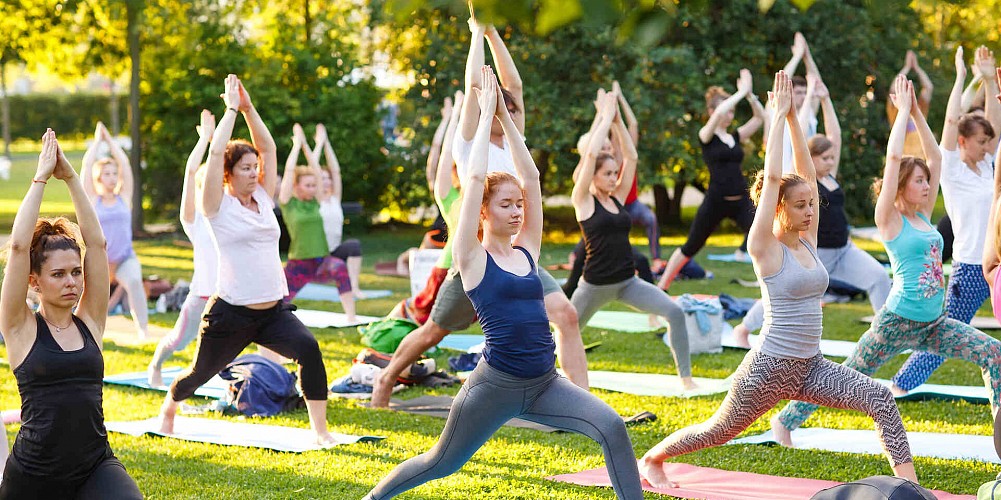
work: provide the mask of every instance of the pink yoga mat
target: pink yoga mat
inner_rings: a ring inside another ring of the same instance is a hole
[[[664,469],[670,479],[679,484],[679,488],[660,489],[651,487],[644,481],[644,490],[681,498],[694,498],[710,500],[803,500],[808,499],[820,490],[842,484],[832,481],[772,476],[760,474],[730,471],[695,466],[682,463],[664,463]],[[549,477],[546,479],[585,486],[597,486],[612,487],[605,467],[576,473]],[[936,490],[933,492],[939,500],[976,500],[974,495],[957,495]]]

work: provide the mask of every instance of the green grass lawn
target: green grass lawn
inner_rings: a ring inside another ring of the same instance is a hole
[[[356,402],[334,399],[328,403],[328,422],[334,432],[388,436],[384,441],[300,454],[285,454],[255,449],[196,444],[161,438],[109,435],[113,448],[149,499],[284,498],[359,499],[398,463],[428,449],[436,441],[445,420],[366,409]],[[582,436],[503,428],[457,473],[399,496],[406,499],[614,499],[611,489],[584,488],[546,481],[545,476],[574,472],[604,465],[599,445]],[[673,460],[704,466],[777,475],[848,481],[891,471],[883,456],[832,453],[759,446],[726,446],[679,457]],[[658,421],[628,430],[637,457],[674,430],[710,418],[724,396],[684,399],[636,396],[598,390],[593,392],[625,417],[646,409],[658,415]],[[583,333],[585,343],[600,341],[604,344],[588,355],[591,369],[676,374],[668,349],[652,334],[630,334],[586,328]],[[391,298],[359,301],[359,314],[382,316],[405,295],[410,286],[405,279],[376,276],[372,271],[374,262],[394,259],[399,252],[419,241],[419,231],[383,229],[361,236],[366,258],[361,284],[367,289],[386,288],[395,291]],[[907,430],[989,435],[991,431],[988,406],[943,402],[900,403]],[[697,260],[717,275],[713,281],[679,281],[671,291],[757,297],[757,291],[729,283],[732,278],[754,279],[751,265],[705,261],[706,252],[731,252],[739,242],[738,235],[715,235]],[[918,458],[915,465],[924,486],[959,493],[974,493],[980,484],[993,478],[1000,468],[977,462]],[[169,238],[135,243],[145,272],[174,279],[191,275],[191,250]],[[163,394],[106,385],[104,406],[106,420],[141,419],[156,416]],[[345,373],[362,345],[355,329],[314,329],[323,352],[329,381]],[[867,327],[856,319],[871,312],[867,301],[826,306],[824,338],[856,340]],[[106,374],[144,370],[156,345],[121,346],[107,341],[105,350]],[[17,164],[11,182],[0,183],[0,230],[6,231],[32,172],[27,154]],[[728,348],[722,354],[693,356],[694,376],[723,378],[733,372],[745,354]],[[872,429],[872,420],[855,412],[821,409],[806,425],[831,428]],[[980,372],[971,365],[949,360],[930,380],[936,383],[980,385]],[[542,257],[542,265],[564,261],[577,236],[552,235]],[[19,397],[13,376],[0,378],[0,408],[18,408]],[[70,213],[64,190],[49,185],[45,213]],[[261,421],[270,424],[309,428],[305,410]],[[414,387],[396,395],[407,399],[424,394],[454,394],[458,388],[434,390]],[[168,366],[190,363],[195,351],[191,345],[168,362]],[[151,322],[169,327],[176,318],[176,313],[151,315]],[[297,300],[300,307],[340,310],[336,304]],[[682,243],[684,236],[662,237],[662,247],[666,253]],[[877,373],[888,379],[905,359],[902,355]],[[779,406],[746,431],[755,434],[767,430],[767,420]],[[6,429],[11,441],[19,428],[15,425]],[[637,234],[634,242],[645,248],[645,240]],[[871,251],[881,250],[876,245],[864,244]],[[443,355],[438,366],[447,366]],[[648,493],[646,498],[665,498]]]

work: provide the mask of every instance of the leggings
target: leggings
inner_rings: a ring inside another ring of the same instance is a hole
[[[176,379],[170,386],[171,398],[178,403],[192,396],[195,390],[210,379],[228,364],[251,343],[261,345],[297,362],[299,366],[299,382],[306,400],[327,400],[326,373],[317,341],[309,329],[304,326],[292,312],[297,307],[281,301],[270,309],[258,310],[229,304],[217,296],[211,296],[201,323],[195,359],[191,368]]]
[[[284,268],[289,294],[286,299],[292,301],[298,292],[309,283],[325,283],[336,282],[339,293],[344,294],[352,290],[351,284],[345,261],[336,257],[329,256],[310,259],[289,259]]]
[[[141,265],[137,257],[133,254],[125,260],[118,264],[115,271],[115,277],[119,284],[124,288],[133,322],[138,330],[146,330],[148,322],[148,307],[146,294],[144,286]]]
[[[350,239],[341,242],[337,247],[330,252],[330,255],[345,261],[351,257],[361,257],[362,253],[360,241],[356,239]]]
[[[685,314],[680,307],[661,290],[654,285],[634,277],[621,282],[607,285],[593,285],[582,279],[578,287],[571,298],[571,303],[577,311],[581,329],[603,305],[614,300],[619,300],[642,311],[665,317],[669,323],[670,346],[680,377],[691,377],[691,366]]]
[[[693,221],[685,244],[680,248],[683,255],[690,258],[703,248],[709,236],[713,233],[724,218],[729,218],[735,221],[746,236],[753,220],[755,207],[746,193],[738,200],[727,200],[722,196],[707,193],[706,197],[697,212]],[[739,250],[746,252],[746,237]]]
[[[991,393],[992,416],[998,407],[1001,388],[1001,342],[959,321],[942,316],[931,322],[917,322],[906,319],[884,308],[877,313],[870,328],[860,339],[854,351],[842,365],[869,376],[887,361],[906,349],[918,349],[973,362],[981,367],[985,385]],[[816,410],[817,405],[799,401],[792,401],[782,411],[779,416],[781,423],[790,430],[798,428]]]
[[[83,479],[75,481],[62,480],[48,476],[34,476],[23,471],[13,454],[9,455],[0,486],[0,499],[33,500],[67,499],[86,500],[141,500],[143,496],[135,482],[129,475],[124,466],[111,452]]]
[[[953,262],[953,271],[949,279],[946,300],[947,317],[969,324],[977,311],[990,296],[990,290],[982,272],[982,266],[978,265]],[[913,353],[893,378],[893,382],[899,387],[908,391],[912,390],[925,382],[931,375],[946,359],[942,356],[921,351]]]
[[[176,351],[184,349],[197,335],[202,314],[208,301],[208,297],[201,297],[189,291],[183,303],[177,320],[171,332],[160,341],[150,364],[158,369],[162,368],[163,363]]]
[[[625,205],[624,207],[630,217],[633,224],[639,224],[644,227],[648,242],[650,253],[652,259],[660,259],[660,249],[659,242],[660,232],[657,218],[655,214],[644,204],[635,199],[634,201]]]
[[[583,273],[584,264],[586,259],[586,252],[584,240],[581,238],[573,250],[574,260],[570,274],[566,282],[562,287],[564,292],[568,298],[572,296],[578,285]],[[637,274],[639,278],[650,283],[654,283],[654,278],[651,269],[649,261],[645,255],[638,251],[635,247],[631,247],[634,266]]]
[[[623,421],[612,408],[592,394],[576,386],[553,370],[546,375],[529,379],[516,377],[491,367],[484,361],[480,361],[453,401],[446,423],[438,442],[429,451],[401,463],[370,492],[366,499],[384,500],[428,482],[455,473],[508,420],[515,417],[586,435],[601,445],[613,487],[619,499],[642,499],[643,495],[635,455]]]
[[[708,421],[678,430],[656,446],[654,450],[672,457],[723,444],[738,435],[782,399],[799,399],[833,407],[861,411],[873,418],[885,452],[893,466],[912,461],[904,427],[893,397],[887,388],[875,382],[869,377],[825,359],[821,354],[809,359],[786,359],[773,357],[752,349],[734,373],[731,388],[720,407]]]

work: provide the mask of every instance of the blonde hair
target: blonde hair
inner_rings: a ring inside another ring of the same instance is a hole
[[[905,156],[900,163],[898,175],[897,196],[899,197],[905,188],[911,177],[915,169],[920,168],[930,180],[931,176],[931,172],[924,159],[911,156]],[[878,199],[882,188],[882,178],[878,178],[874,180],[872,187],[874,199]]]
[[[316,176],[316,173],[313,168],[306,166],[296,166],[292,172],[294,184],[298,184],[302,177],[311,176]],[[316,179],[319,181],[319,178]]]
[[[804,178],[794,173],[790,173],[782,175],[779,187],[778,204],[783,203],[785,194],[788,189],[798,185],[807,183]],[[763,189],[765,174],[764,169],[757,172],[750,190],[750,196],[756,207],[759,204],[761,193]]]
[[[732,95],[719,86],[710,86],[705,93],[705,100],[707,109],[714,109],[722,102]]]

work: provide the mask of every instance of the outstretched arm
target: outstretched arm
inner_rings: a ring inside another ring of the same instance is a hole
[[[231,137],[237,114],[237,107],[240,102],[240,86],[239,81],[235,75],[229,74],[225,81],[225,91],[223,95],[224,102],[227,109],[217,125],[212,138],[209,149],[209,156],[205,167],[206,171],[202,189],[200,193],[200,209],[207,218],[212,218],[217,214],[223,198],[224,168],[224,156],[228,142]]]
[[[613,81],[612,91],[618,95],[618,101],[621,108],[621,114],[625,121],[626,128],[635,148],[638,147],[639,131],[638,122],[632,109],[624,95],[618,81]]]
[[[986,96],[996,96],[999,92],[998,82],[990,76],[996,73],[996,62],[993,52],[988,49],[984,46],[980,46],[975,55],[975,63],[980,74],[989,76],[984,80],[983,85]],[[989,98],[985,100],[985,116],[990,123],[995,132],[994,135],[988,143],[988,151],[993,153],[997,150],[999,139],[1001,135],[1001,106],[996,99]]]
[[[464,141],[471,141],[476,130],[481,112],[478,105],[474,88],[479,89],[481,85],[480,69],[484,64],[485,59],[483,42],[485,31],[485,27],[477,23],[472,14],[469,20],[471,35],[470,48],[467,57],[465,72],[465,86],[464,90],[465,96],[462,105],[460,134]]]
[[[811,190],[810,202],[815,214],[819,214],[819,195],[817,181],[816,170],[812,160],[806,137],[797,115],[794,110],[790,109],[786,116],[791,138],[791,143],[793,155],[793,163],[796,174],[805,179]],[[811,224],[805,237],[815,249],[817,245],[817,237],[819,225],[815,219]],[[813,79],[820,81],[817,77]]]
[[[434,182],[440,158],[447,148],[450,152],[450,148],[451,143],[444,142],[446,129],[449,124],[452,114],[452,101],[451,97],[446,97],[441,110],[440,110],[442,118],[434,133],[427,159],[425,173],[429,189],[433,192],[434,188]],[[443,148],[443,144],[447,144],[448,147]]]
[[[491,25],[486,28],[485,35],[490,48],[501,85],[513,95],[515,103],[520,111],[513,119],[520,134],[524,135],[526,113],[523,92],[523,83],[516,65],[501,36],[495,27]]]
[[[613,194],[620,202],[624,204],[626,199],[635,179],[638,160],[638,154],[632,139],[628,135],[628,131],[622,119],[621,114],[616,113],[612,126],[612,139],[617,142],[619,148],[622,152],[621,171],[619,180],[615,191]]]
[[[119,174],[118,192],[116,194],[121,197],[127,206],[131,207],[133,202],[134,182],[134,178],[131,164],[127,155],[115,139],[111,135],[107,128],[101,124],[102,132],[105,141],[109,146],[110,153],[115,162],[118,166]]]
[[[955,57],[956,78],[948,101],[941,139],[941,148],[948,151],[955,151],[958,146],[958,124],[961,114],[960,106],[961,104],[961,96],[966,75],[966,69],[963,57],[963,49],[961,45],[957,49]]]
[[[320,146],[317,144],[322,140],[323,145],[322,152],[323,152],[327,171],[331,178],[331,189],[330,196],[339,203],[342,199],[342,178],[340,166],[327,132],[323,124],[317,124],[317,130],[316,132],[317,142],[315,154],[318,160]]]
[[[776,252],[778,241],[773,232],[776,208],[777,207],[782,174],[783,137],[784,133],[783,125],[792,107],[792,85],[790,77],[783,71],[776,73],[769,101],[773,108],[772,120],[767,141],[763,182],[753,220],[748,236],[748,250],[752,257],[760,275],[770,275],[777,271],[781,265],[781,255]]]
[[[0,283],[0,329],[10,344],[10,337],[21,334],[19,328],[30,320],[31,312],[26,303],[26,299],[30,269],[30,248],[35,225],[38,218],[45,187],[56,165],[58,150],[55,133],[48,128],[42,138],[42,148],[35,174],[26,194],[20,203],[12,226],[7,260],[3,279]]]
[[[737,92],[717,105],[704,126],[698,131],[699,138],[702,143],[708,143],[712,138],[720,122],[726,114],[733,110],[740,101],[745,98],[752,88],[752,83],[749,70],[743,69],[740,72],[740,76],[737,81]]]
[[[764,109],[760,103],[757,96],[753,93],[753,89],[751,75],[748,70],[741,70],[742,76],[744,72],[747,71],[747,80],[748,90],[746,94],[746,99],[752,110],[754,116],[738,128],[738,134],[741,140],[746,140],[755,134],[762,126],[767,118]]]
[[[214,116],[209,110],[205,109],[201,112],[200,125],[195,128],[199,136],[197,143],[190,154],[186,163],[180,208],[180,220],[189,225],[194,222],[196,207],[196,186],[195,175],[206,154],[215,126]]]
[[[792,56],[785,66],[783,71],[790,76],[794,75],[799,64],[807,52],[807,44],[804,36],[798,31],[794,36],[794,42],[791,48]]]
[[[992,301],[996,303],[1001,298],[993,295],[994,281],[997,277],[997,270],[1001,261],[1001,249],[999,245],[998,234],[1001,229],[999,225],[1001,220],[998,216],[998,212],[1001,208],[1001,160],[1001,155],[996,155],[994,161],[994,184],[992,204],[990,209],[985,242],[982,255],[982,271],[992,291]],[[1001,69],[996,72],[1001,82]]]
[[[615,115],[616,97],[613,93],[607,93],[600,97],[598,114],[599,118],[597,125],[590,134],[585,151],[581,151],[581,159],[578,164],[578,170],[571,195],[571,200],[575,210],[575,214],[578,221],[586,220],[592,216],[594,210],[593,199],[589,191],[595,171],[595,162],[602,148],[603,138],[607,137]]]
[[[884,242],[895,238],[899,233],[902,227],[902,222],[900,214],[895,205],[900,164],[903,156],[904,142],[908,122],[913,101],[913,86],[903,75],[898,75],[895,79],[893,92],[890,96],[898,111],[889,136],[886,153],[885,165],[880,192],[877,199],[875,209],[875,223]]]
[[[456,132],[458,128],[459,120],[460,106],[453,106],[449,115],[446,119],[447,125],[444,135],[444,144],[449,145],[442,149],[434,180],[432,193],[437,200],[444,199],[448,194],[453,185],[452,174],[454,161],[450,145],[453,143]],[[464,97],[461,90],[456,92],[455,97],[455,102],[461,102]]]
[[[826,86],[822,80],[818,80],[816,86],[816,91],[821,100],[821,107],[823,115],[825,137],[832,143],[832,149],[834,156],[834,165],[830,173],[830,175],[836,178],[840,162],[840,158],[842,142],[840,123],[832,100]]]
[[[87,149],[83,158],[81,176],[86,194],[93,200],[98,196],[94,184],[93,167],[100,149],[100,144],[104,141],[102,131],[104,127],[103,123],[98,122],[96,126],[92,143]]]
[[[485,111],[495,109],[498,91],[496,80],[489,66],[481,66],[483,84],[479,91],[477,106],[483,111],[478,120],[478,125],[473,138],[469,164],[462,186],[463,192],[457,226],[454,232],[453,259],[463,277],[463,285],[466,290],[474,289],[482,281],[486,260],[486,253],[477,237],[480,221],[481,207],[485,181],[488,168],[488,148],[491,125],[495,115]]]
[[[523,247],[529,252],[536,264],[540,258],[543,229],[543,206],[539,171],[524,141],[524,137],[516,122],[510,114],[503,100],[499,85],[495,85],[496,93],[495,116],[499,119],[511,150],[513,162],[524,191],[523,220],[522,226],[514,241],[515,245]],[[484,79],[492,78],[492,75],[484,75]],[[611,103],[614,107],[614,98]]]
[[[240,110],[244,116],[251,134],[252,141],[260,156],[261,176],[261,184],[270,198],[274,196],[277,185],[277,149],[276,144],[268,128],[253,105],[247,92],[242,83],[238,79],[240,98]]]
[[[910,49],[907,54],[910,59],[910,65],[914,70],[918,78],[920,86],[920,93],[918,98],[918,102],[922,113],[925,114],[928,112],[934,89],[934,84],[925,71],[920,67],[916,54]]]
[[[303,147],[303,140],[304,136],[301,125],[296,122],[293,126],[292,148],[286,161],[284,173],[281,181],[278,198],[279,205],[283,206],[289,202],[293,196],[295,180],[295,169],[298,164],[300,154]]]

